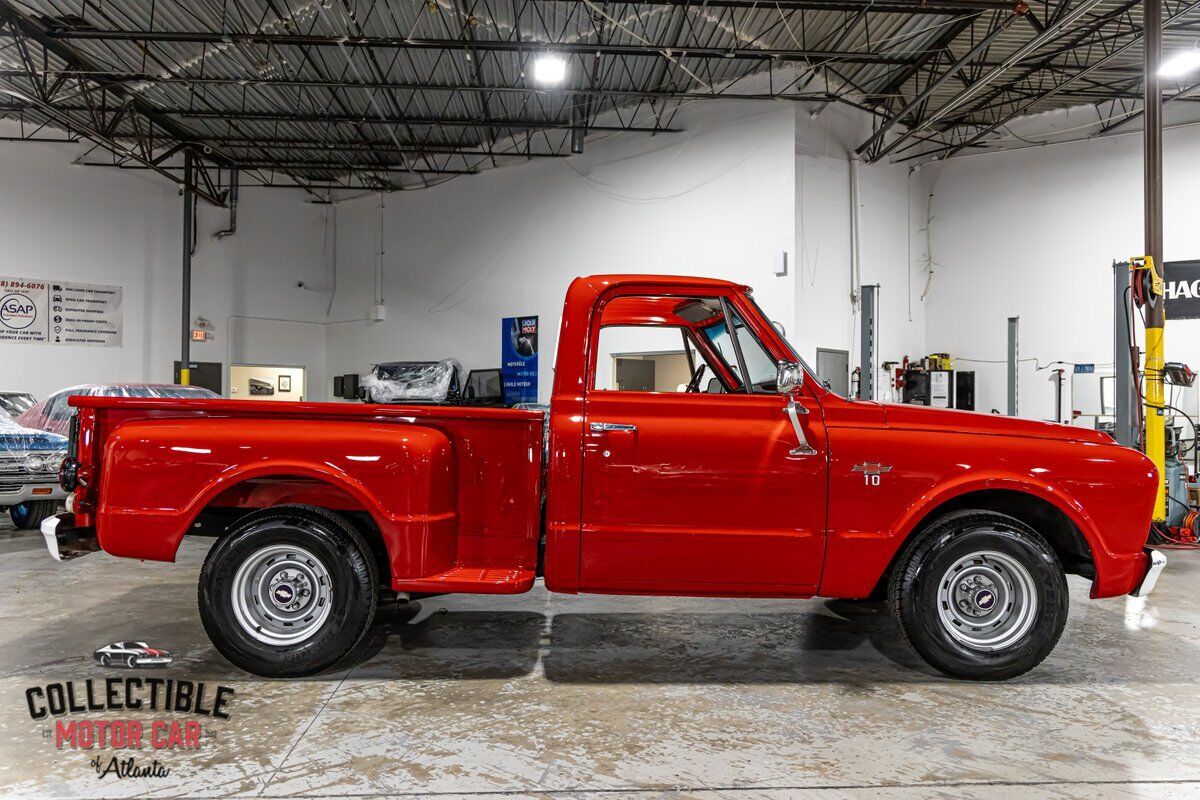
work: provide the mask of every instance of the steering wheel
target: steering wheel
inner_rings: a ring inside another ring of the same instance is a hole
[[[699,365],[686,386],[685,393],[699,393],[699,386],[706,368],[706,364]]]

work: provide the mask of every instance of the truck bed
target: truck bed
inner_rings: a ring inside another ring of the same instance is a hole
[[[333,509],[379,532],[394,590],[417,593],[453,592],[511,593],[528,590],[535,578],[540,534],[543,416],[539,411],[452,406],[88,397],[74,397],[70,403],[80,409],[79,460],[91,473],[76,497],[77,525],[94,525],[100,547],[113,555],[171,561],[185,533],[219,533],[224,523],[253,508],[305,502]]]

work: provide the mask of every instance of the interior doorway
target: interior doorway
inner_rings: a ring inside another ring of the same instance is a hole
[[[845,350],[839,350],[824,348],[816,348],[816,370],[818,379],[827,387],[835,393],[843,397],[849,397],[850,393],[849,380],[849,352]]]
[[[304,400],[306,395],[306,368],[300,366],[232,364],[230,368],[230,397],[236,399],[283,401],[299,402]]]
[[[655,361],[639,358],[615,358],[615,370],[616,386],[618,390],[629,391],[655,391]]]
[[[690,377],[685,354],[681,351],[669,352],[625,353],[613,355],[613,389],[627,391],[670,392],[680,391],[680,385],[686,385]]]
[[[219,395],[224,393],[223,381],[224,365],[220,362],[191,362],[189,381],[190,385],[207,388]],[[175,361],[173,367],[173,382],[179,384],[181,378],[179,361]]]

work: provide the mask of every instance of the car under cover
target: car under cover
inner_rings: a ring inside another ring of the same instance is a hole
[[[68,443],[67,437],[56,434],[25,427],[12,420],[7,414],[0,412],[0,454],[28,452],[44,453],[45,452],[66,451]]]

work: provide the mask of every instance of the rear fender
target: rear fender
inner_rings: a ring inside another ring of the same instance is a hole
[[[454,449],[448,437],[436,428],[405,422],[292,421],[263,419],[172,418],[135,420],[119,425],[107,439],[101,473],[97,530],[100,546],[113,555],[173,562],[180,542],[200,513],[211,506],[255,507],[295,500],[295,489],[286,483],[317,482],[331,487],[329,492],[312,491],[314,496],[344,497],[372,516],[386,545],[394,578],[430,574],[452,568],[456,553],[456,478]],[[276,481],[286,485],[282,491],[264,491],[262,486]]]

